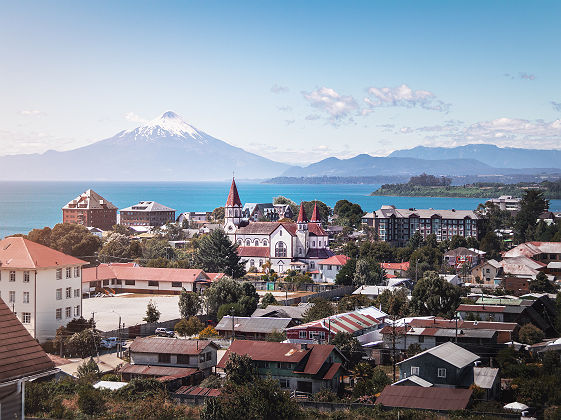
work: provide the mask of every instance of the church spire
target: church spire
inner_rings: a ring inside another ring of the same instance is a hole
[[[320,221],[319,212],[317,207],[317,203],[315,200],[314,205],[314,207],[311,219],[310,220],[311,223],[320,223]]]
[[[303,230],[303,231],[307,230],[308,219],[307,218],[303,202],[301,202],[300,207],[299,213],[297,221],[298,230]]]
[[[227,199],[226,206],[227,207],[240,206],[241,208],[241,200],[240,200],[235,180],[233,177],[229,194]]]

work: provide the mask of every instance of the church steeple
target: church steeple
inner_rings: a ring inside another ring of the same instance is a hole
[[[229,234],[233,234],[240,223],[242,219],[242,206],[235,181],[233,177],[231,186],[225,207],[224,230]]]
[[[241,207],[241,203],[235,181],[233,177],[229,194],[227,199],[226,206],[226,207],[239,206]]]
[[[321,223],[320,217],[319,216],[319,212],[317,206],[317,202],[314,202],[314,207],[311,219],[310,220],[311,223]]]
[[[307,230],[307,226],[308,222],[307,217],[305,211],[303,202],[301,202],[300,207],[299,213],[297,221],[298,230]]]

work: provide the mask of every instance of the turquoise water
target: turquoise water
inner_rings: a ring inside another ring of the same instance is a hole
[[[30,229],[53,225],[62,221],[62,206],[90,187],[121,209],[143,200],[152,200],[176,209],[177,213],[185,211],[210,211],[217,207],[224,205],[231,183],[204,182],[152,183],[94,182],[0,182],[0,237],[16,233],[27,233]],[[372,211],[384,204],[392,204],[399,208],[437,208],[474,209],[486,199],[462,198],[392,197],[373,197],[368,195],[380,185],[276,185],[238,182],[238,189],[242,202],[271,202],[274,196],[283,195],[298,203],[302,200],[320,200],[333,207],[338,200],[345,199],[360,204],[364,211]],[[561,200],[551,200],[550,206],[553,211],[561,211]]]

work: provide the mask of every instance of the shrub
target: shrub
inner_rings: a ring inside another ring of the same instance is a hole
[[[205,328],[205,324],[201,321],[195,316],[192,316],[188,319],[182,318],[175,326],[174,329],[180,336],[189,336],[197,334]]]
[[[101,392],[95,389],[91,386],[85,386],[80,389],[78,393],[78,406],[83,413],[89,415],[94,415],[99,414],[104,411],[105,407],[105,402]]]
[[[213,326],[209,325],[204,329],[200,332],[198,338],[201,339],[208,339],[215,338],[219,337],[219,335]]]

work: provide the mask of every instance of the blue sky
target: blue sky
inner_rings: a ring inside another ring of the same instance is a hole
[[[350,157],[362,152],[383,156],[394,150],[421,144],[447,146],[471,143],[493,143],[501,146],[561,148],[561,24],[561,1],[524,2],[520,1],[414,1],[410,2],[246,1],[154,2],[128,1],[21,1],[0,3],[0,154],[43,152],[49,149],[66,150],[98,141],[172,109],[199,129],[239,147],[281,161],[304,164],[330,156]]]

